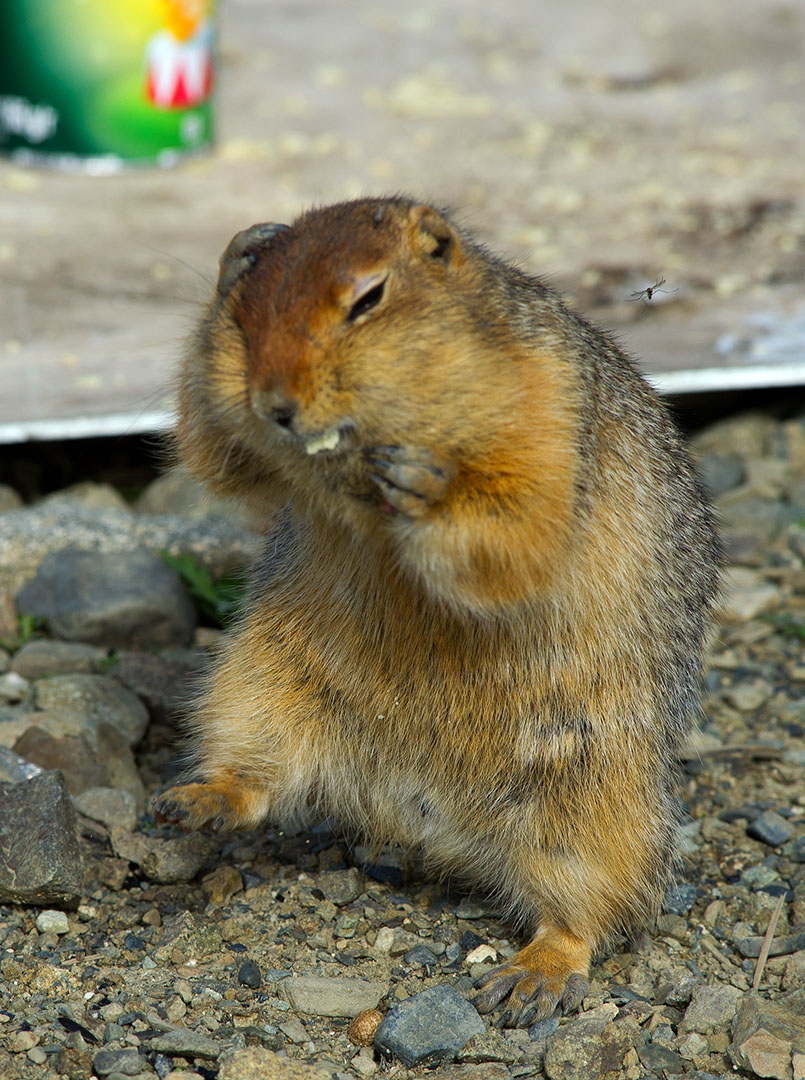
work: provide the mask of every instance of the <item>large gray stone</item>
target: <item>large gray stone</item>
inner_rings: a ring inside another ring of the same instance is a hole
[[[57,772],[45,772],[29,780],[16,783],[0,783],[0,901],[37,905],[77,906],[82,894],[84,879],[84,866],[77,838],[77,824],[71,800],[62,776]]]
[[[184,715],[199,673],[209,663],[209,657],[203,651],[183,648],[167,648],[160,653],[121,651],[115,658],[108,670],[109,676],[135,693],[146,705],[153,720],[171,722]]]
[[[106,650],[100,647],[77,642],[65,642],[48,639],[34,639],[23,645],[15,654],[11,663],[11,670],[31,680],[65,674],[100,674],[108,662]]]
[[[242,1049],[230,1049],[221,1055],[218,1080],[332,1080],[333,1074],[332,1068],[304,1063],[297,1060],[279,1056],[270,1050],[262,1047],[253,1046]]]
[[[635,1031],[627,1024],[615,1024],[609,1017],[589,1016],[578,1016],[547,1039],[543,1069],[550,1080],[596,1080],[604,1074],[620,1074],[626,1053],[636,1045]]]
[[[728,985],[708,985],[700,982],[693,990],[691,1001],[679,1026],[679,1034],[685,1034],[692,1031],[707,1035],[720,1027],[726,1027],[733,1019],[743,996],[743,992],[735,987]]]
[[[156,1052],[170,1056],[179,1056],[189,1058],[217,1059],[226,1045],[202,1033],[186,1028],[177,1027],[172,1030],[159,1035],[150,1041],[150,1049]]]
[[[40,565],[48,554],[70,548],[92,553],[127,552],[136,547],[143,547],[154,553],[165,548],[173,554],[190,554],[215,577],[235,571],[252,561],[258,554],[262,545],[261,537],[219,517],[191,518],[165,515],[153,516],[133,514],[129,511],[98,510],[63,502],[10,511],[0,516],[0,589],[15,593],[34,578]]]
[[[132,751],[116,729],[102,722],[86,727],[78,734],[74,735],[64,732],[63,717],[50,713],[27,713],[26,718],[31,722],[13,745],[14,752],[47,770],[58,769],[63,773],[66,785],[72,795],[77,795],[91,787],[114,787],[132,794],[139,811],[145,806],[145,792]]]
[[[138,801],[131,792],[107,786],[88,787],[73,797],[74,805],[80,814],[104,825],[109,829],[118,828],[131,831],[136,827],[138,813]]]
[[[311,975],[301,975],[282,980],[279,989],[281,994],[297,1012],[314,1015],[334,1017],[353,1017],[367,1009],[375,1008],[387,989],[385,983],[360,979]]]
[[[29,761],[22,756],[16,753],[0,741],[0,781],[15,783],[28,780],[35,776],[39,775],[44,771],[41,767]],[[0,732],[2,729],[2,710],[0,710]]]
[[[147,1063],[134,1048],[127,1048],[118,1050],[108,1049],[103,1049],[97,1052],[92,1060],[95,1073],[101,1078],[112,1074],[127,1076],[134,1076],[141,1072]]]
[[[96,727],[103,722],[118,731],[127,746],[135,747],[146,731],[149,720],[148,711],[136,695],[107,676],[89,674],[59,675],[35,683],[35,704],[38,709],[56,714],[64,714],[65,723],[73,723],[71,734],[83,733],[84,729]]]
[[[218,854],[220,843],[213,836],[200,832],[190,833],[174,839],[165,839],[147,836],[138,832],[130,832],[126,827],[112,826],[110,834],[111,842],[116,855],[120,858],[136,863],[150,880],[165,884],[189,881]]]
[[[51,633],[62,639],[118,648],[152,647],[188,643],[196,622],[195,611],[177,574],[157,556],[142,548],[122,552],[100,553],[69,548],[46,556],[32,582],[21,589],[17,596],[18,611],[44,618]]]
[[[380,1024],[375,1035],[374,1046],[381,1053],[397,1056],[408,1069],[426,1063],[430,1065],[454,1057],[472,1037],[484,1034],[487,1028],[474,1007],[452,986],[443,985],[430,988],[396,1005]]]
[[[735,1066],[758,1076],[789,1080],[793,1076],[792,1056],[805,1054],[805,988],[779,996],[775,1001],[767,1001],[755,993],[747,994],[734,1020],[732,1027],[732,1042],[729,1048],[729,1054]]]

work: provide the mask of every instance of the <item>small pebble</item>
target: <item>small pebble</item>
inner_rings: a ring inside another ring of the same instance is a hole
[[[242,985],[252,988],[258,988],[261,984],[262,980],[259,968],[253,961],[247,959],[240,967],[238,971],[238,982]]]
[[[66,934],[69,930],[69,924],[67,916],[63,911],[51,910],[44,910],[38,915],[35,923],[37,930],[41,933],[54,933],[59,935]]]
[[[691,1032],[678,1046],[678,1050],[682,1057],[687,1059],[691,1059],[706,1052],[708,1048],[707,1039],[696,1032]]]
[[[14,672],[8,672],[0,676],[0,699],[8,703],[13,703],[22,701],[28,691],[30,685],[27,679]]]
[[[775,847],[785,843],[793,834],[794,830],[791,824],[773,810],[767,810],[752,821],[746,829],[748,835],[770,846]]]
[[[528,1028],[528,1035],[532,1041],[536,1041],[547,1038],[555,1032],[559,1025],[558,1017],[552,1016],[538,1021]]]
[[[497,951],[491,946],[485,943],[478,946],[468,953],[465,959],[467,965],[483,963],[488,960],[496,961],[497,957]]]
[[[423,945],[419,945],[410,950],[405,954],[404,959],[405,963],[410,965],[415,964],[427,968],[433,967],[438,963],[437,958],[431,950]]]
[[[20,1031],[11,1036],[10,1045],[12,1052],[17,1053],[26,1053],[36,1046],[39,1041],[39,1036],[35,1035],[32,1031]]]
[[[675,915],[684,916],[691,910],[697,898],[696,887],[689,883],[683,882],[669,887],[666,891],[664,899],[664,908],[666,913]]]

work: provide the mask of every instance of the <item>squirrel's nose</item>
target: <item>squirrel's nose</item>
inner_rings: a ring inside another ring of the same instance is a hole
[[[296,409],[295,405],[288,403],[283,404],[278,404],[272,407],[270,411],[270,416],[280,427],[287,428],[291,428],[293,420],[296,414]]]
[[[251,394],[251,403],[254,411],[261,419],[275,423],[280,427],[286,429],[292,429],[294,419],[298,411],[296,403],[278,390],[264,391],[256,391]]]

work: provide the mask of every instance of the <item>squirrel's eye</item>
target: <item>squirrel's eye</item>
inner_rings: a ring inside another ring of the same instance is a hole
[[[348,314],[347,319],[349,322],[353,322],[359,317],[374,308],[381,300],[384,294],[386,278],[371,286],[360,296],[355,300]]]

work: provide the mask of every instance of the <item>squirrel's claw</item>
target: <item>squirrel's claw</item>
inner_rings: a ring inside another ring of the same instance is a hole
[[[559,1004],[565,1014],[578,1008],[589,988],[588,980],[580,968],[586,969],[591,951],[583,942],[562,931],[543,927],[532,942],[505,964],[485,974],[475,984],[475,989],[482,991],[470,1000],[480,1014],[489,1013],[509,994],[505,1009],[497,1021],[497,1027],[527,1026],[551,1015]]]
[[[521,978],[521,972],[508,969],[504,966],[496,969],[483,976],[474,983],[474,988],[480,990],[485,987],[484,992],[477,995],[470,1000],[480,1014],[490,1013],[509,992]]]

